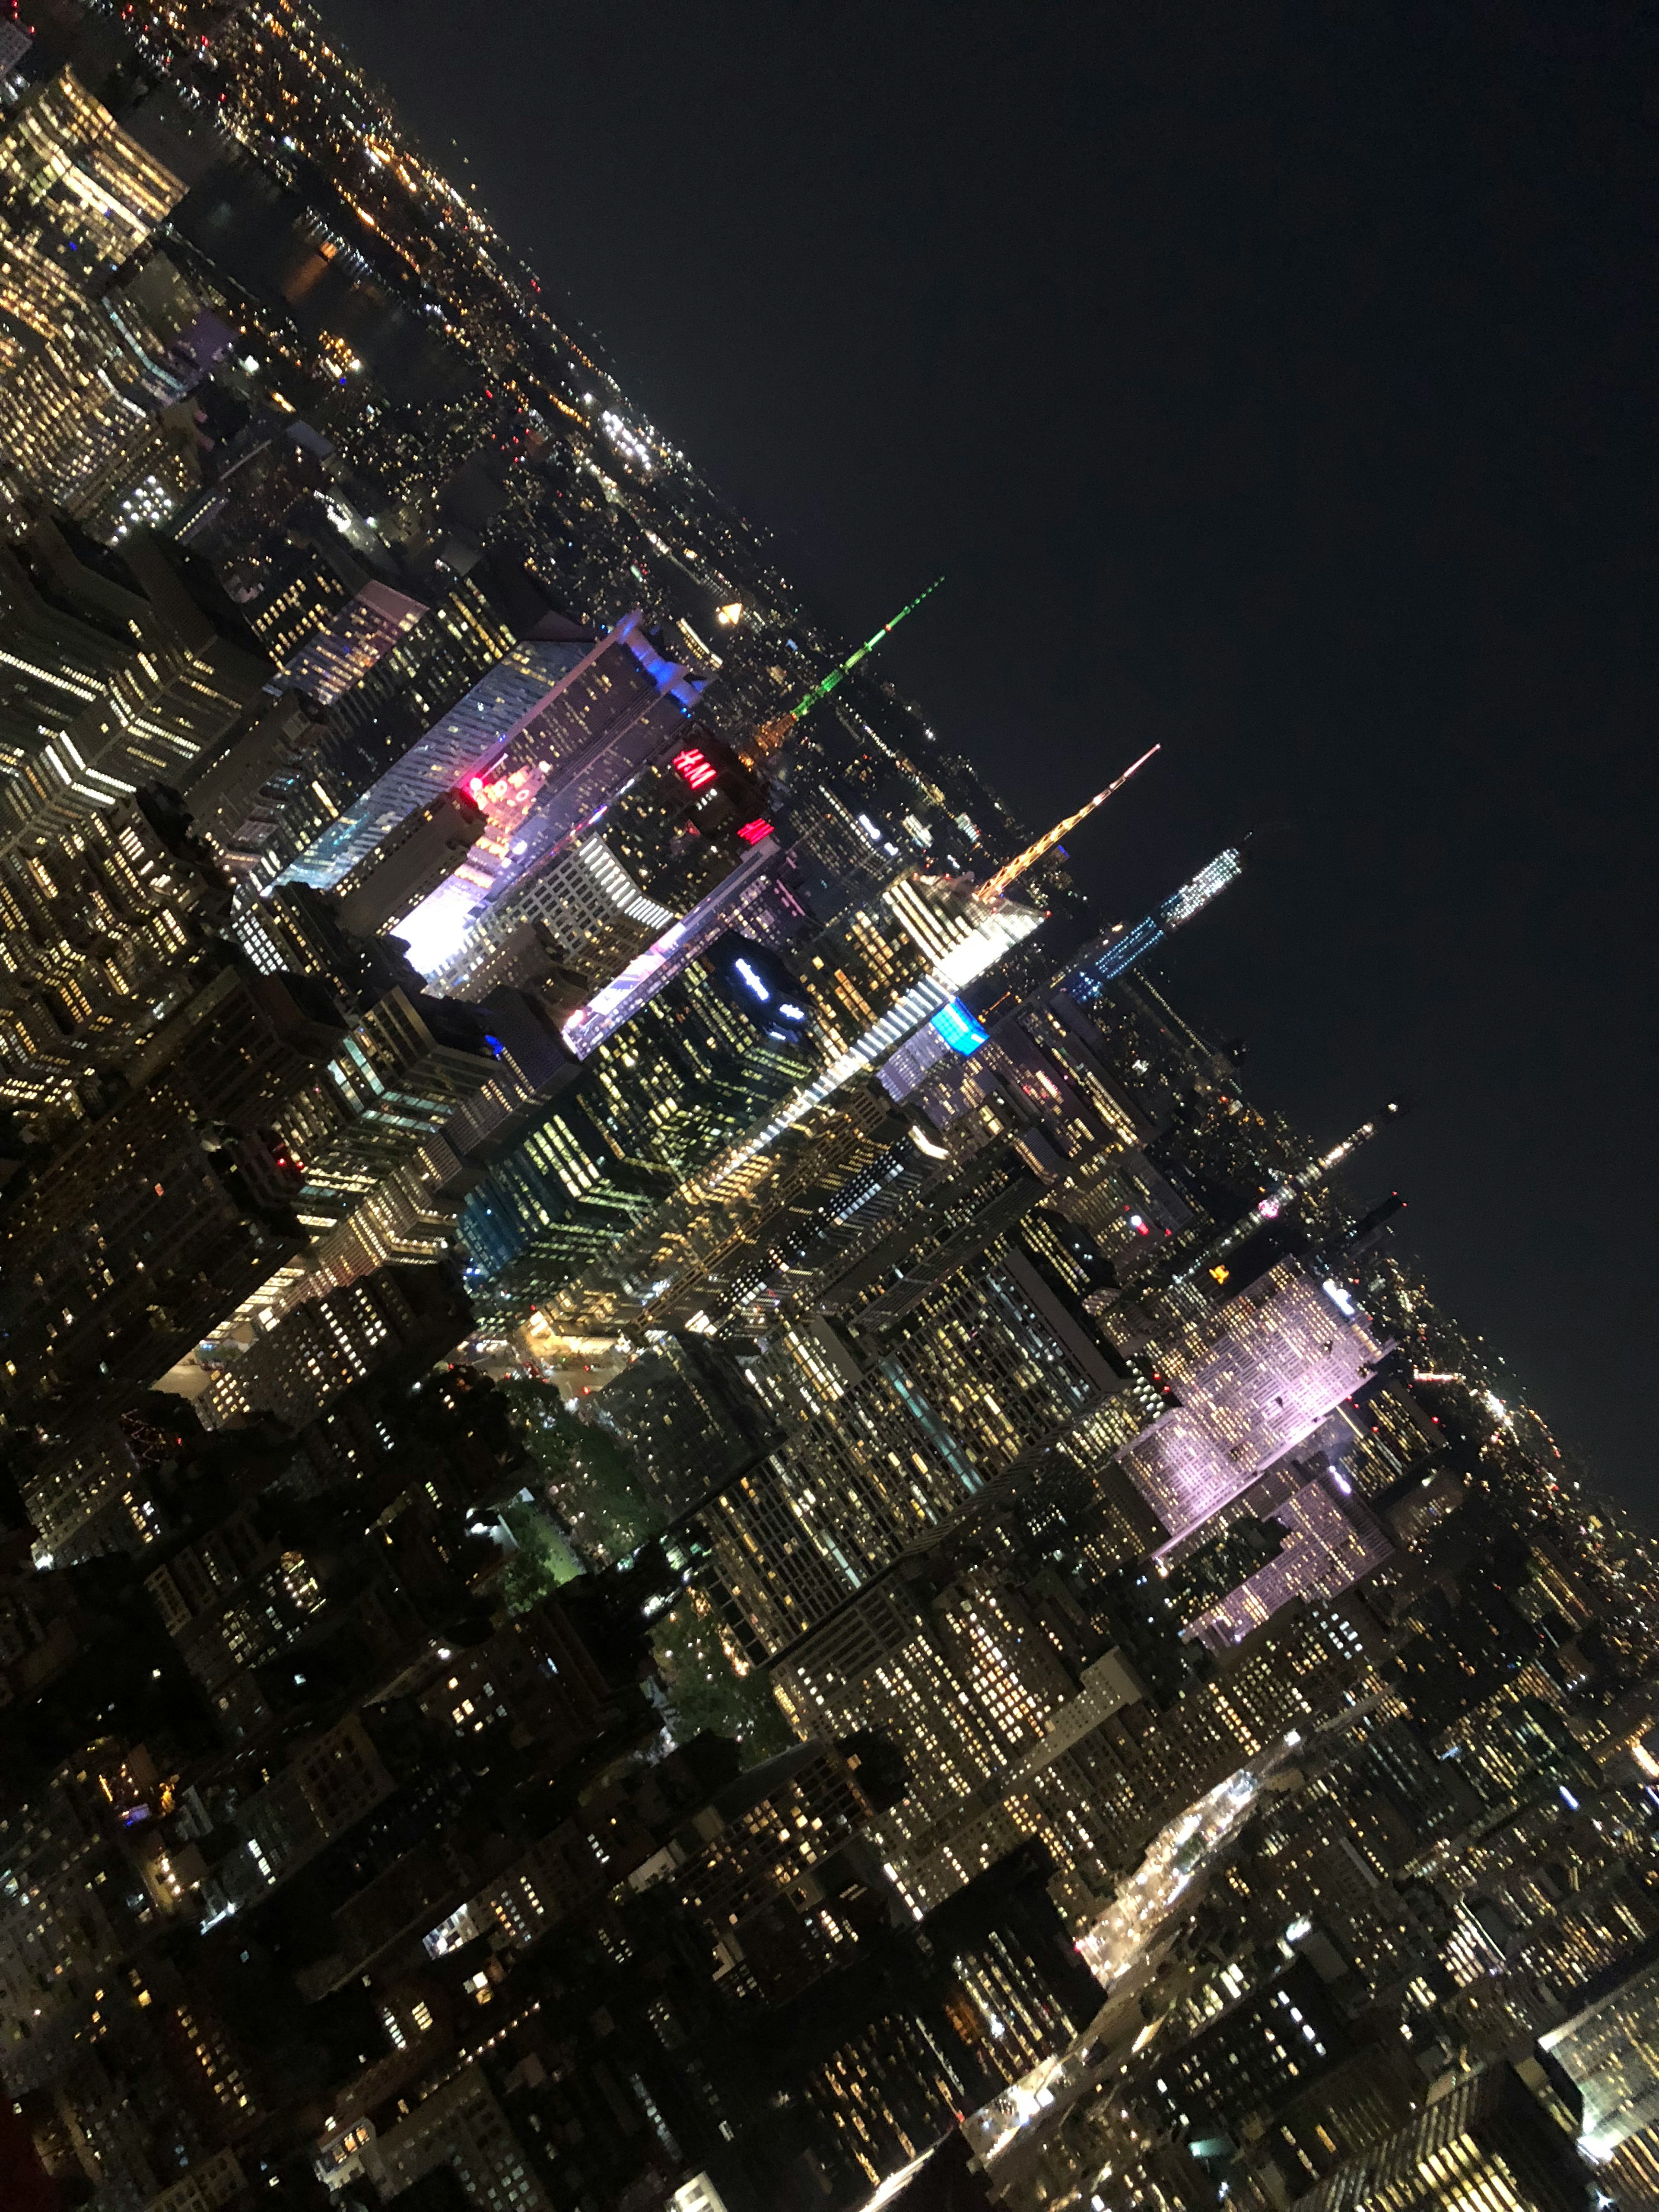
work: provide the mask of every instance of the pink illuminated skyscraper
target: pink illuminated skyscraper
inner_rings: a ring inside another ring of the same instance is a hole
[[[1120,1462],[1164,1525],[1172,1543],[1188,1536],[1248,1488],[1259,1474],[1300,1443],[1371,1374],[1385,1349],[1340,1285],[1323,1283],[1298,1260],[1288,1259],[1187,1331],[1164,1355],[1160,1376],[1181,1402],[1119,1455]]]
[[[1280,1553],[1192,1623],[1187,1635],[1219,1653],[1241,1641],[1295,1597],[1308,1601],[1334,1599],[1392,1555],[1394,1547],[1368,1508],[1352,1494],[1340,1495],[1346,1478],[1328,1471],[1295,1492],[1272,1515],[1288,1531]]]

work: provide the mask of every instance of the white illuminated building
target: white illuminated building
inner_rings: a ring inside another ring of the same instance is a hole
[[[1042,923],[1043,916],[1036,911],[1000,900],[994,904],[974,903],[959,921],[960,933],[940,956],[928,974],[901,995],[892,1007],[816,1077],[791,1097],[771,1120],[726,1154],[698,1181],[696,1194],[709,1194],[855,1077],[868,1072]]]
[[[1540,2045],[1571,2076],[1584,2099],[1581,2148],[1594,2161],[1605,2163],[1631,2135],[1659,2123],[1659,1966],[1649,1965],[1541,2038]]]

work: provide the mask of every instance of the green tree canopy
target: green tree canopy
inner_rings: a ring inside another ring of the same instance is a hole
[[[577,1554],[598,1566],[610,1565],[634,1551],[661,1526],[661,1516],[648,1499],[629,1449],[608,1431],[575,1418],[566,1407],[556,1386],[538,1381],[517,1380],[502,1385],[513,1418],[534,1464],[538,1484],[550,1502]]]

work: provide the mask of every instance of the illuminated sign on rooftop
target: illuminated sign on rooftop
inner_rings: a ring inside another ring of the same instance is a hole
[[[701,791],[716,781],[717,770],[700,749],[688,746],[672,757],[672,765],[692,791]]]
[[[964,1056],[971,1054],[988,1041],[988,1033],[972,1017],[958,999],[953,999],[932,1018],[931,1026],[951,1050]]]

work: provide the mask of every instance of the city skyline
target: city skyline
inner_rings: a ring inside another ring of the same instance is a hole
[[[70,2212],[1640,2212],[1659,2201],[1659,1541],[1594,1480],[1413,1247],[1396,1159],[1425,1102],[1333,1063],[1342,1111],[1307,1124],[1187,992],[1300,875],[1274,832],[1152,796],[1196,732],[1105,744],[1119,691],[1084,587],[982,629],[975,715],[1024,682],[1030,729],[1066,691],[1087,708],[999,773],[908,693],[951,589],[932,560],[842,629],[544,295],[543,277],[304,0],[54,1],[27,30],[0,21],[0,2196]],[[1350,882],[1316,882],[1353,1006]]]
[[[1212,851],[1260,829],[1264,866],[1224,932],[1187,950],[1188,990],[1304,1124],[1334,1133],[1390,1091],[1421,1102],[1390,1152],[1426,1265],[1633,1510],[1655,1495],[1643,1417],[1618,1377],[1652,1326],[1651,1290],[1620,1221],[1540,1170],[1562,1128],[1600,1130],[1610,1155],[1640,1158],[1653,1066],[1630,1017],[1647,986],[1643,824],[1656,802],[1643,732],[1659,705],[1642,645],[1642,529],[1659,471],[1638,366],[1656,346],[1638,186],[1611,150],[1630,142],[1654,58],[1643,33],[1601,20],[1569,53],[1542,9],[1501,21],[1465,9],[1266,28],[1199,1],[1164,21],[1069,11],[1006,49],[998,11],[969,6],[943,48],[918,21],[855,8],[846,28],[775,18],[735,48],[659,4],[638,21],[661,67],[633,82],[623,53],[592,27],[486,18],[453,58],[441,9],[340,3],[335,20],[617,371],[743,511],[775,532],[781,566],[852,634],[941,568],[948,587],[883,649],[908,694],[994,779],[1015,759],[1034,827],[1106,780],[1093,765],[1165,741],[1161,781],[1080,857],[1086,889],[1140,910]],[[984,658],[984,640],[1060,606],[1089,623],[1095,646],[1080,669]],[[604,95],[572,106],[546,162],[518,163],[539,92],[569,71]],[[613,251],[617,234],[641,239],[688,281],[668,313]],[[687,109],[703,125],[696,183],[687,190],[669,149]],[[1549,191],[1524,185],[1530,144],[1556,149]],[[1647,1169],[1636,1167],[1635,1218],[1659,1212]]]

